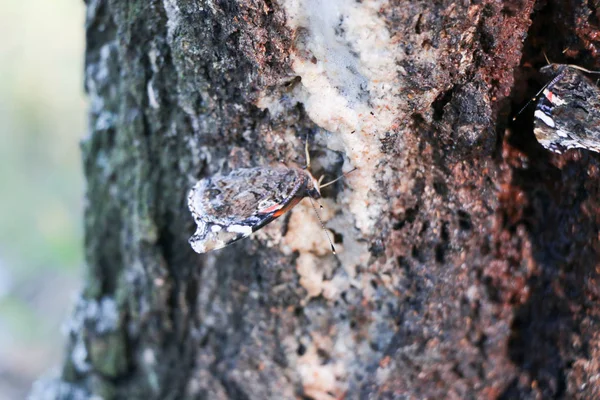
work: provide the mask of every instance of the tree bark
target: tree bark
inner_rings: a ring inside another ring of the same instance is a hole
[[[534,140],[530,111],[509,125],[511,101],[520,105],[543,84],[533,67],[543,66],[544,51],[552,58],[593,68],[598,46],[598,11],[591,3],[575,1],[369,1],[267,0],[211,1],[91,0],[87,1],[85,86],[90,99],[89,133],[82,143],[87,189],[85,286],[67,325],[69,341],[61,374],[40,379],[31,398],[177,399],[182,398],[225,399],[600,398],[599,222],[600,194],[598,156],[580,149],[561,156],[548,153]],[[309,204],[298,204],[291,213],[244,240],[206,255],[195,254],[186,241],[196,228],[186,205],[187,192],[198,179],[229,169],[277,163],[304,164],[304,138],[308,137],[314,176],[335,177],[355,166],[359,169],[323,192],[323,218],[340,254],[335,257]]]

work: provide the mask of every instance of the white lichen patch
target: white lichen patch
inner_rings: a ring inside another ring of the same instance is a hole
[[[70,318],[63,324],[62,329],[64,335],[72,337],[74,342],[70,357],[74,367],[81,373],[87,372],[91,369],[91,365],[89,361],[89,354],[83,333],[86,329],[93,329],[94,333],[99,335],[108,334],[117,330],[120,322],[120,317],[118,307],[115,301],[112,297],[104,297],[98,301],[85,298],[81,296],[76,300],[75,310]]]
[[[301,253],[296,262],[296,269],[300,278],[300,284],[307,292],[307,297],[316,297],[322,294],[325,286],[324,283],[323,270],[318,262],[318,258],[308,253]]]
[[[169,41],[172,42],[175,35],[176,30],[181,22],[181,11],[178,4],[175,0],[163,0],[163,6],[165,10],[167,18],[167,36]]]
[[[316,256],[326,256],[332,254],[331,248],[325,232],[323,229],[315,211],[312,207],[309,199],[303,199],[293,210],[289,221],[287,234],[283,238],[283,250],[285,254],[290,254],[297,250],[300,253],[310,253]],[[322,199],[318,201],[323,205],[322,209],[315,203],[322,221],[326,222],[333,216],[334,204],[330,199]],[[336,246],[336,251],[339,253],[344,251],[343,246]],[[332,239],[332,232],[328,231],[327,234]]]
[[[382,158],[380,150],[382,138],[393,129],[398,107],[397,96],[400,90],[394,56],[394,47],[384,21],[377,14],[383,3],[379,1],[365,2],[351,2],[336,0],[324,2],[316,0],[287,0],[282,3],[288,17],[288,24],[296,33],[296,49],[292,57],[293,72],[302,78],[298,90],[294,89],[293,94],[298,102],[303,104],[310,118],[319,126],[334,133],[327,144],[330,149],[343,152],[348,158],[351,165],[360,168],[346,179],[352,188],[347,204],[355,219],[356,226],[365,234],[371,234],[374,224],[387,206],[387,201],[374,190],[375,182],[380,173],[379,164]],[[258,104],[262,107],[279,111],[277,104],[268,101],[265,96]]]
[[[306,395],[317,400],[333,400],[342,398],[346,388],[344,383],[346,374],[343,362],[329,362],[324,364],[318,354],[318,349],[330,350],[334,347],[329,338],[314,334],[312,343],[307,347],[306,351],[297,361],[297,371],[299,372],[302,382],[303,390]]]
[[[155,109],[159,109],[160,107],[159,103],[158,102],[158,96],[152,84],[152,80],[147,83],[147,90],[148,102],[151,108]]]
[[[82,336],[77,336],[74,342],[72,350],[70,356],[71,361],[74,367],[77,371],[81,373],[85,373],[89,371],[92,367],[89,361],[89,356],[84,340]]]
[[[107,107],[107,93],[110,101],[110,96],[115,94],[116,90],[110,87],[115,84],[111,81],[112,75],[110,71],[118,62],[118,43],[115,41],[109,41],[100,48],[98,62],[90,63],[86,67],[86,72],[85,76],[86,82],[86,86],[90,103],[89,107],[90,111],[90,123],[92,124],[88,130],[88,135],[95,131],[103,131],[113,128],[117,122],[117,114]],[[89,136],[83,139],[89,141]]]

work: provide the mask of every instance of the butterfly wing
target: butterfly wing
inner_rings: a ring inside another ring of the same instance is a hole
[[[600,152],[600,89],[579,70],[565,65],[551,65],[541,69],[543,73],[545,68],[559,72],[544,91],[537,104],[535,115],[535,124],[534,131],[536,138],[544,147],[559,153],[566,149],[575,148],[582,148]]]
[[[200,180],[190,191],[188,197],[188,205],[197,225],[197,230],[189,241],[196,252],[203,253],[224,247],[249,235],[272,221],[303,198],[309,175],[306,171],[296,168],[276,167],[276,168],[264,167],[237,169],[226,175],[218,175]]]

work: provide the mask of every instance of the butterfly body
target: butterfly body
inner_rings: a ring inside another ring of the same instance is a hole
[[[554,152],[561,153],[566,149],[579,148],[600,152],[600,89],[580,70],[570,65],[552,64],[541,69],[541,73],[550,74],[554,77],[543,91],[538,101],[534,116],[535,120],[534,134],[539,143]]]
[[[321,197],[318,183],[307,170],[295,167],[281,166],[271,167],[239,168],[227,174],[218,174],[198,181],[188,194],[188,206],[197,225],[197,231],[188,239],[192,247],[199,254],[224,247],[247,236],[271,222],[289,210],[305,197],[309,196],[316,199]]]

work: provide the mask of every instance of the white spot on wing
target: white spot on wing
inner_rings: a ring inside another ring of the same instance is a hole
[[[534,116],[542,121],[548,126],[552,128],[555,128],[555,124],[552,118],[547,115],[542,111],[540,110],[536,110],[534,114]]]
[[[235,233],[239,233],[245,236],[249,236],[252,232],[252,227],[248,226],[238,225],[232,225],[228,227],[227,226],[227,231],[230,232]]]
[[[194,238],[189,240],[189,242],[192,247],[194,251],[200,254],[205,253],[207,250],[205,240],[197,239],[198,238]]]

